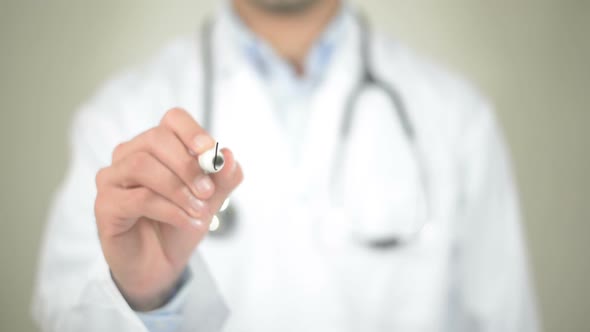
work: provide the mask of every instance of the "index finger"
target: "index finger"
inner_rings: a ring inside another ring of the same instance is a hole
[[[195,121],[189,113],[183,109],[179,108],[174,108],[166,112],[166,113],[159,124],[173,131],[187,148],[194,154],[198,155],[214,147],[215,145],[215,140],[209,135],[205,129],[201,127],[197,121]]]

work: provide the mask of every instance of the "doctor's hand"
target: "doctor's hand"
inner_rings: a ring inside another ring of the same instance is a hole
[[[197,159],[199,154],[215,146],[215,142],[197,122],[184,110],[176,108],[167,112],[158,126],[148,130],[129,141],[118,145],[114,151],[111,165],[100,170],[96,176],[97,194],[95,205],[95,215],[102,249],[114,281],[132,309],[143,311],[156,309],[165,303],[178,282],[195,248],[207,232],[210,221],[227,197],[241,182],[243,177],[241,169],[229,149],[221,149],[225,160],[225,166],[219,173],[206,175],[200,168]]]

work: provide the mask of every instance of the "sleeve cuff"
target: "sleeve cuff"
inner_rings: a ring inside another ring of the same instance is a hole
[[[105,260],[101,258],[89,273],[87,284],[76,305],[76,313],[60,326],[69,327],[58,330],[76,331],[80,330],[97,331],[175,331],[192,331],[198,330],[217,332],[221,331],[229,315],[229,310],[206,264],[197,251],[191,258],[187,267],[186,278],[179,288],[175,296],[163,307],[153,311],[141,314],[151,316],[146,320],[131,309],[123,297],[112,279],[109,268]],[[158,313],[167,318],[161,320],[157,319],[159,323],[150,326],[152,314],[156,317]]]
[[[169,301],[163,307],[147,312],[135,312],[146,327],[149,332],[167,332],[176,331],[180,328],[182,321],[182,310],[185,305],[189,291],[189,285],[192,278],[192,274],[188,266],[183,273],[180,281],[173,292]]]

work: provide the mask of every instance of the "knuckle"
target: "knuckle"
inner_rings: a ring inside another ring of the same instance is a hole
[[[112,155],[112,161],[114,161],[118,159],[122,156],[123,152],[125,149],[126,144],[127,143],[123,142],[118,144],[117,145],[113,150]]]
[[[235,184],[236,188],[239,184],[241,184],[244,178],[244,176],[241,167],[238,165],[236,169],[234,177]]]
[[[101,217],[103,216],[104,208],[106,205],[103,201],[104,199],[102,195],[98,194],[95,200],[94,205],[94,211],[97,222],[101,219],[103,219]]]
[[[233,190],[242,183],[244,176],[240,166],[236,164],[236,168],[230,176],[228,180],[228,188],[229,190]]]
[[[144,152],[139,152],[134,154],[132,158],[130,158],[129,164],[129,169],[132,174],[136,174],[142,172],[148,167],[151,160],[148,154]]]
[[[183,109],[176,107],[171,109],[166,112],[162,119],[162,123],[166,125],[171,126],[175,121],[177,119],[185,112]]]
[[[94,213],[96,225],[100,229],[108,220],[112,220],[116,216],[114,212],[117,211],[115,207],[109,199],[110,195],[99,193],[96,197],[94,204]]]
[[[109,169],[105,167],[98,170],[95,177],[95,182],[97,189],[100,189],[106,181],[106,174],[108,170]]]
[[[130,204],[136,204],[139,206],[144,206],[150,203],[151,197],[152,199],[152,195],[151,191],[146,188],[140,188],[138,189],[133,191],[131,195],[133,196],[129,199],[131,200]]]
[[[115,205],[119,208],[116,209],[118,213],[117,217],[123,219],[127,218],[132,215],[134,211],[140,210],[145,207],[146,204],[149,204],[150,196],[149,190],[142,188],[131,190],[127,190],[123,195],[120,201]]]
[[[156,127],[151,129],[145,133],[145,139],[148,146],[152,147],[157,145],[160,140],[161,135],[161,131],[159,127]]]

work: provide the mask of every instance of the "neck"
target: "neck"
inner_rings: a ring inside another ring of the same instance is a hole
[[[235,10],[248,27],[260,37],[267,41],[279,55],[288,61],[296,68],[297,72],[302,73],[305,59],[314,42],[324,30],[326,26],[337,12],[340,4],[340,0],[320,0],[302,11],[291,13],[278,13],[265,9],[249,0],[233,0]]]

